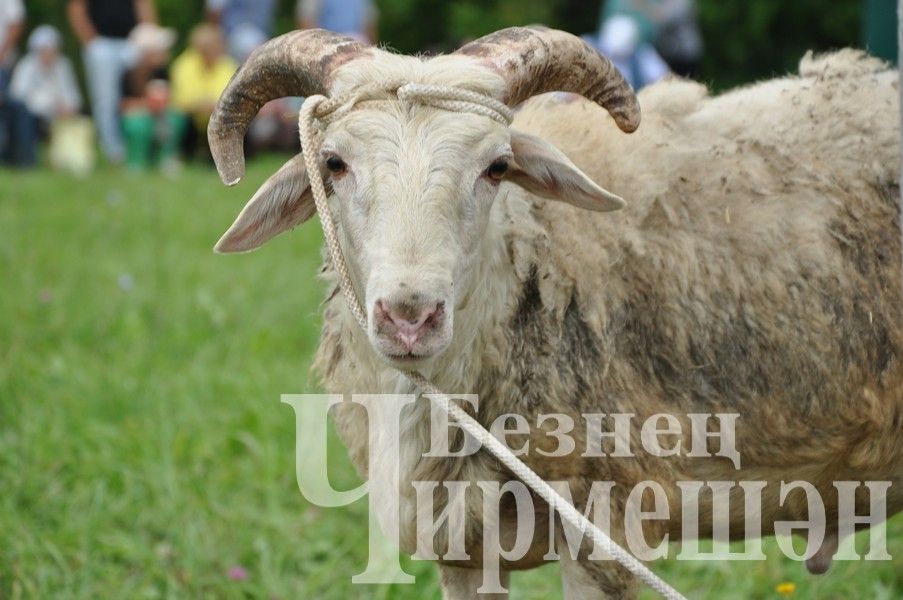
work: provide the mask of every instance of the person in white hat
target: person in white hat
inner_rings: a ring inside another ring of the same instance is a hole
[[[60,53],[61,37],[57,29],[49,25],[41,25],[32,32],[28,40],[28,52],[17,64],[11,81],[10,96],[24,107],[28,119],[27,134],[30,138],[32,164],[36,164],[37,154],[35,150],[39,139],[49,140],[48,155],[53,166],[81,173],[89,172],[94,162],[93,127],[89,118],[78,115],[82,105],[82,99],[71,62]]]
[[[47,124],[60,117],[70,116],[80,111],[82,99],[71,62],[60,54],[61,37],[59,31],[51,25],[41,25],[32,32],[28,40],[28,52],[16,65],[10,85],[10,95],[25,104],[31,114]]]
[[[140,23],[129,33],[128,40],[135,54],[137,63],[146,62],[148,54],[154,54],[158,56],[162,54],[167,54],[176,41],[176,36],[175,31],[169,28],[161,27],[153,23]]]
[[[169,87],[169,52],[176,39],[175,31],[149,23],[142,23],[135,27],[128,38],[137,56],[136,64],[123,75],[121,85],[122,101],[121,105],[122,127],[126,143],[126,166],[137,171],[156,164],[168,170],[176,165],[179,147],[185,131],[186,118],[172,106]]]

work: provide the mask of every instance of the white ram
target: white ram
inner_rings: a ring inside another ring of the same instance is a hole
[[[569,481],[575,502],[582,510],[592,481],[613,481],[626,488],[653,479],[665,488],[672,515],[680,515],[679,480],[751,480],[767,481],[762,508],[764,533],[771,533],[773,521],[806,516],[805,497],[777,498],[781,480],[807,480],[822,494],[830,516],[838,514],[834,480],[890,480],[887,514],[903,509],[903,424],[901,256],[897,211],[899,149],[897,74],[854,50],[802,61],[800,75],[765,82],[712,98],[701,85],[677,80],[660,83],[643,92],[644,126],[628,137],[640,120],[636,98],[612,66],[571,35],[542,29],[510,29],[471,43],[455,54],[428,59],[395,55],[320,31],[294,33],[270,42],[243,67],[226,91],[210,126],[211,146],[225,182],[236,183],[244,171],[240,139],[261,103],[280,95],[342,94],[381,82],[437,83],[487,94],[512,105],[553,90],[576,93],[549,95],[525,103],[510,128],[490,118],[399,101],[390,86],[381,102],[364,103],[327,125],[321,163],[357,293],[364,301],[371,329],[361,333],[340,296],[330,293],[317,363],[327,391],[379,393],[406,389],[396,367],[421,369],[447,392],[480,394],[479,420],[488,426],[499,415],[518,412],[532,424],[525,461],[546,479]],[[640,453],[633,459],[549,458],[535,451],[550,442],[536,414],[624,413],[636,414],[632,437],[649,414],[670,413],[686,426],[688,413],[739,413],[736,442],[743,458],[740,472],[725,458],[656,457]],[[250,250],[315,213],[302,160],[295,158],[261,188],[216,247],[223,252]],[[482,454],[460,459],[425,459],[429,410],[419,402],[406,419],[404,480],[506,480],[504,469]],[[585,558],[563,566],[568,597],[630,596],[636,586],[621,568]],[[471,561],[444,563],[441,567],[447,597],[474,597],[478,583],[479,548]],[[366,470],[366,420],[361,411],[343,406],[337,415],[341,433],[358,468]],[[680,537],[680,518],[644,523],[647,540]],[[825,570],[837,545],[837,522],[808,564],[813,571]],[[522,559],[502,565],[511,571],[541,564],[548,542],[540,538]],[[701,534],[710,534],[713,507],[703,501]],[[412,523],[412,489],[406,489],[402,523]],[[403,530],[402,547],[413,549],[413,531]],[[478,546],[480,522],[473,520],[470,540]],[[623,541],[624,531],[613,516],[613,536]],[[623,511],[623,497],[615,497],[613,513]],[[857,507],[867,511],[867,498],[857,497]]]

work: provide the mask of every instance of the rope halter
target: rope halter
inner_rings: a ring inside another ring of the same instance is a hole
[[[299,115],[299,131],[303,157],[316,207],[321,223],[331,262],[339,277],[339,284],[349,308],[362,330],[367,331],[367,317],[354,289],[349,271],[341,249],[336,226],[328,207],[327,196],[318,163],[320,136],[326,126],[351,112],[356,106],[367,103],[392,101],[393,96],[403,103],[418,103],[453,112],[468,113],[485,116],[507,127],[512,123],[514,116],[513,111],[501,102],[487,95],[454,87],[400,82],[374,82],[333,98],[317,95],[306,98]]]
[[[344,116],[360,104],[384,101],[390,101],[394,99],[407,104],[417,103],[452,112],[477,114],[490,118],[505,126],[510,126],[514,117],[513,111],[503,103],[485,94],[455,87],[414,83],[405,83],[397,82],[378,82],[361,86],[345,94],[331,98],[323,96],[311,96],[306,99],[305,106],[312,101],[316,106],[312,114],[322,127]]]
[[[325,188],[318,162],[320,135],[325,126],[347,114],[358,105],[367,102],[392,100],[393,96],[404,103],[418,103],[447,111],[483,115],[507,127],[513,120],[513,112],[506,105],[484,94],[453,87],[412,83],[393,82],[369,84],[334,98],[317,95],[306,98],[299,115],[299,130],[303,156],[313,196],[332,264],[338,275],[340,288],[350,311],[363,331],[367,332],[367,315],[353,287],[351,276],[341,248],[335,223],[329,210]],[[412,384],[448,413],[450,417],[547,503],[565,521],[586,534],[605,552],[668,600],[686,600],[683,596],[610,538],[480,424],[419,372],[399,370]]]

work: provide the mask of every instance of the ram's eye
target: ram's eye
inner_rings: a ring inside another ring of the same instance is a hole
[[[338,175],[344,173],[347,167],[346,163],[342,159],[337,156],[331,156],[326,159],[325,163],[328,170],[334,175]]]
[[[497,159],[490,164],[485,173],[489,178],[498,181],[502,180],[504,176],[507,172],[509,167],[507,159]]]

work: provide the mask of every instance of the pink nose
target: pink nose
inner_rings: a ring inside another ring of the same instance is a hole
[[[390,303],[380,298],[375,304],[374,315],[379,332],[391,336],[408,351],[412,351],[416,343],[440,323],[444,314],[444,302],[436,302],[424,304],[416,304],[404,302]]]

